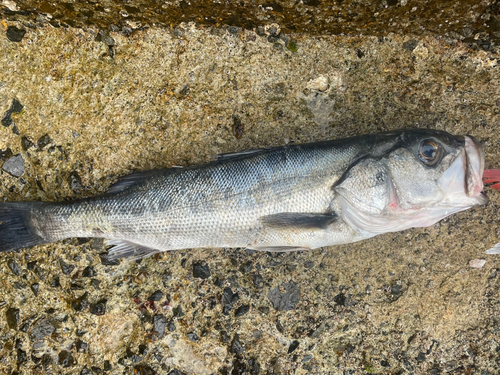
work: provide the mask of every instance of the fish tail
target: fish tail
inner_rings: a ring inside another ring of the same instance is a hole
[[[0,204],[0,252],[10,251],[42,244],[52,242],[45,240],[34,225],[32,218],[36,209],[39,213],[42,208],[50,203],[38,202],[6,202]]]

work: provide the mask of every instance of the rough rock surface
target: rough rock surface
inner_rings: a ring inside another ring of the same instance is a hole
[[[319,374],[410,373],[497,374],[500,370],[499,276],[500,257],[484,255],[484,251],[500,240],[499,191],[490,191],[491,203],[454,215],[429,228],[386,234],[364,242],[312,251],[283,254],[247,252],[242,249],[205,249],[171,252],[141,261],[110,262],[101,240],[74,239],[0,255],[0,374],[131,374]],[[224,28],[200,28],[188,23],[172,29],[147,28],[128,35],[94,29],[57,28],[2,21],[0,25],[0,115],[10,112],[8,124],[0,127],[0,151],[23,156],[25,171],[21,178],[0,171],[0,193],[3,200],[61,200],[103,193],[118,177],[137,170],[207,162],[211,155],[247,149],[330,139],[407,127],[435,128],[477,137],[485,146],[487,168],[500,167],[500,108],[500,63],[496,47],[483,48],[452,37],[401,35],[344,37],[289,34],[274,38],[248,30]],[[294,298],[284,309],[276,309],[269,297],[287,291],[284,285],[293,286]],[[481,268],[472,268],[468,262],[479,258],[487,261]]]

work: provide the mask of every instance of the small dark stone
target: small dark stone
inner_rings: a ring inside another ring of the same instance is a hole
[[[110,360],[105,360],[103,366],[104,371],[110,371],[112,370],[112,366],[109,361]]]
[[[340,293],[334,297],[333,300],[337,305],[343,306],[347,306],[348,300],[345,295],[344,293]]]
[[[172,332],[176,330],[175,322],[172,320],[171,320],[168,325],[168,329],[171,333]]]
[[[242,345],[239,341],[239,335],[237,334],[236,333],[231,344],[231,349],[234,354],[242,354],[244,351],[244,349]]]
[[[420,352],[417,357],[416,360],[420,362],[422,362],[426,360],[426,353],[422,352]]]
[[[86,367],[84,367],[80,373],[80,375],[94,375],[93,372],[94,371],[92,371]]]
[[[179,27],[178,27],[173,30],[173,35],[176,37],[181,37],[185,34],[185,30],[183,28]]]
[[[289,354],[296,350],[300,344],[299,341],[295,340],[290,344],[288,351],[288,355]]]
[[[249,305],[243,305],[239,307],[235,310],[235,317],[239,317],[244,315],[248,312],[250,308]]]
[[[7,111],[4,115],[1,121],[2,125],[5,127],[6,127],[10,126],[13,122],[13,121],[11,117],[11,112],[9,111]]]
[[[78,192],[82,190],[83,189],[83,185],[81,184],[81,180],[79,175],[76,171],[72,171],[68,178],[68,182],[70,186],[71,190]]]
[[[214,282],[214,285],[218,287],[222,287],[224,284],[222,280],[218,278],[216,278]]]
[[[233,293],[231,289],[227,286],[224,290],[222,299],[223,309],[223,314],[225,315],[229,315],[229,313],[233,307],[233,304],[237,302],[239,299],[239,294],[237,293]]]
[[[313,266],[314,268],[314,262],[312,261],[307,261],[304,263],[304,267],[308,269],[312,268]]]
[[[253,262],[252,261],[248,261],[244,263],[239,267],[239,269],[240,271],[245,274],[250,272],[252,270],[253,266]]]
[[[228,28],[228,32],[231,34],[238,34],[240,32],[240,28],[236,26],[231,26]]]
[[[91,366],[92,373],[96,375],[98,375],[102,374],[102,372],[101,368],[100,368],[96,366]]]
[[[358,49],[357,48],[356,53],[357,57],[361,59],[362,58],[365,56],[364,52],[362,50]]]
[[[77,339],[74,344],[76,351],[82,353],[80,352],[85,352],[88,348],[88,344],[83,341],[79,339]]]
[[[190,93],[190,89],[188,85],[186,85],[188,84],[184,85],[182,89],[179,91],[179,95],[181,96],[185,96],[189,94]]]
[[[39,149],[42,149],[47,145],[52,142],[51,138],[47,135],[49,134],[45,134],[37,141],[37,145]]]
[[[50,284],[51,287],[55,288],[60,287],[60,281],[59,276],[55,276]]]
[[[249,374],[252,375],[259,375],[260,373],[260,365],[257,361],[257,360],[253,358],[248,361],[249,370]]]
[[[26,151],[30,148],[34,147],[35,145],[32,141],[25,136],[24,135],[21,139],[21,146],[24,151]]]
[[[439,375],[441,374],[441,370],[438,368],[433,368],[429,370],[429,375]]]
[[[212,310],[216,307],[217,303],[217,301],[215,297],[214,296],[210,296],[212,297],[209,297],[208,302],[208,307],[211,311]]]
[[[26,34],[26,30],[17,28],[16,26],[8,26],[6,33],[7,39],[13,42],[20,42]]]
[[[34,342],[42,340],[45,336],[50,335],[55,331],[55,327],[52,324],[48,319],[41,319],[36,322],[35,323],[32,328],[29,335],[31,343],[32,342]]]
[[[208,265],[204,262],[195,262],[197,263],[193,263],[193,277],[197,278],[206,279],[211,276],[211,273]]]
[[[151,294],[151,295],[148,299],[148,301],[160,301],[163,297],[163,292],[159,290],[158,290]]]
[[[195,342],[199,340],[199,336],[194,332],[190,332],[192,333],[188,333],[187,335],[190,340],[190,341]]]
[[[119,265],[120,263],[118,260],[111,258],[109,254],[107,253],[102,253],[104,254],[99,254],[99,255],[101,262],[102,265],[109,266]]]
[[[384,360],[383,360],[379,363],[381,363],[381,366],[386,367],[390,367],[390,365],[388,361]]]
[[[418,43],[418,41],[413,39],[408,41],[407,41],[403,43],[403,48],[411,52],[417,47]]]
[[[82,275],[82,277],[94,277],[98,274],[92,266],[88,266],[83,270]]]
[[[5,160],[11,157],[13,154],[10,148],[7,148],[3,150],[0,150],[0,160]]]
[[[32,291],[35,296],[38,296],[39,287],[39,283],[33,283],[30,288],[31,288]]]
[[[152,368],[146,365],[138,365],[134,367],[134,371],[133,374],[136,375],[155,375],[156,373]]]
[[[232,368],[231,375],[246,375],[247,373],[246,365],[243,361],[238,358],[237,358],[233,361],[232,366]]]
[[[65,350],[61,350],[63,351],[59,352],[58,359],[58,364],[61,366],[65,368],[75,366],[76,362],[70,351]]]
[[[153,318],[153,329],[159,339],[163,338],[165,333],[165,329],[168,323],[168,321],[163,314],[158,314],[160,315],[155,315]]]
[[[255,287],[259,289],[263,288],[264,284],[263,278],[260,274],[260,273],[257,272],[253,274],[252,273],[251,278]]]
[[[99,42],[104,42],[108,47],[112,47],[115,46],[116,42],[115,41],[106,31],[100,30],[96,36],[95,40]]]
[[[9,110],[12,113],[20,113],[24,107],[18,100],[14,98],[12,102],[11,106]]]
[[[26,352],[20,349],[17,349],[17,359],[18,365],[23,363],[27,361],[27,357]]]
[[[241,120],[238,115],[233,115],[232,119],[233,119],[232,129],[233,135],[236,139],[241,139],[243,136],[245,132],[244,131],[244,127],[242,123],[241,124]]]
[[[273,305],[275,309],[280,311],[293,310],[296,306],[300,300],[300,287],[294,282],[292,281],[288,283],[283,283],[282,286],[285,290],[285,293],[281,293],[279,288],[277,287],[270,290],[267,296]]]
[[[106,299],[102,299],[96,303],[90,305],[90,313],[94,314],[95,315],[104,315],[106,311],[106,305],[107,301]]]
[[[19,276],[21,275],[21,269],[17,262],[13,259],[9,259],[7,262],[7,265],[14,275]]]
[[[228,335],[226,331],[222,330],[220,333],[220,341],[224,343],[228,343],[230,340]]]
[[[16,125],[17,124],[13,124],[12,129],[12,133],[16,135],[20,135],[20,133]]]
[[[66,264],[64,261],[60,260],[60,264],[63,274],[68,275],[75,269],[75,266],[70,264]]]
[[[139,354],[142,355],[146,355],[148,351],[147,348],[147,346],[143,344],[140,344],[138,350],[139,348]]]
[[[391,294],[395,297],[400,297],[403,292],[403,286],[398,284],[395,284],[391,286]]]
[[[268,41],[269,42],[274,44],[275,43],[279,41],[279,37],[276,35],[269,35],[267,39]]]
[[[10,329],[18,330],[17,329],[19,321],[19,309],[15,308],[9,308],[6,312],[6,317],[7,323]]]
[[[183,313],[182,308],[180,304],[172,309],[173,315],[173,317],[178,318],[184,316],[184,311]]]
[[[25,171],[25,166],[24,161],[21,154],[16,154],[18,155],[13,156],[10,158],[3,164],[2,169],[6,172],[10,174],[14,177],[19,177],[23,175]]]
[[[76,299],[72,301],[71,302],[71,307],[76,311],[81,311],[88,306],[87,297],[88,297],[88,293],[86,291],[83,295]]]

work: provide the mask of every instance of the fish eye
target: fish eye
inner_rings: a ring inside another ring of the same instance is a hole
[[[419,157],[422,162],[427,165],[433,165],[438,159],[438,154],[439,148],[436,142],[432,140],[425,140],[420,143],[418,154],[419,152]]]

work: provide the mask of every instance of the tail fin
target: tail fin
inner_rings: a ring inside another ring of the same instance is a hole
[[[33,210],[38,209],[47,203],[41,202],[8,202],[4,203],[0,203],[0,252],[10,251],[42,244],[49,242],[43,239],[37,232],[32,223],[31,217]]]

